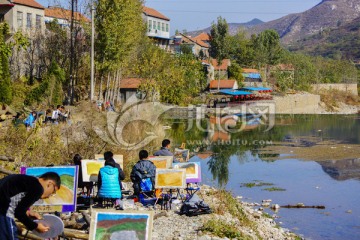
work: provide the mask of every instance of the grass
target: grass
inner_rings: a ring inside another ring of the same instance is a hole
[[[272,188],[267,188],[263,189],[263,190],[271,192],[276,191],[285,191],[287,190],[282,188],[276,187],[270,187]]]
[[[264,182],[258,181],[254,181],[256,182],[247,183],[243,183],[242,182],[241,187],[245,187],[249,188],[256,187],[268,186],[272,186],[275,184],[271,183]]]
[[[245,236],[240,232],[239,231],[235,225],[236,224],[230,224],[218,219],[216,220],[208,220],[200,230],[205,232],[209,232],[217,236],[222,238],[239,239],[252,239],[250,238]]]

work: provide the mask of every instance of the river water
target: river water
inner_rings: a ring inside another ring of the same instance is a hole
[[[203,184],[211,185],[224,188],[231,191],[236,196],[243,196],[243,201],[261,203],[262,200],[271,199],[271,204],[288,205],[303,203],[308,206],[316,206],[323,205],[326,209],[294,209],[280,208],[277,212],[265,207],[266,212],[277,217],[276,221],[279,225],[292,231],[302,236],[306,239],[332,239],[360,239],[360,156],[348,159],[345,153],[344,160],[334,160],[330,157],[326,160],[318,161],[295,159],[283,154],[263,154],[261,149],[278,141],[308,137],[323,141],[335,140],[343,144],[360,144],[360,117],[356,115],[347,116],[325,115],[282,115],[276,117],[275,126],[269,131],[265,132],[266,126],[262,126],[246,131],[240,131],[232,133],[219,131],[211,125],[209,119],[204,119],[196,124],[188,122],[194,120],[175,120],[170,123],[172,127],[167,134],[178,146],[182,142],[186,142],[189,149],[202,154],[193,156],[190,161],[201,162]],[[245,185],[251,183],[256,186],[250,187]],[[268,191],[270,187],[278,191]]]

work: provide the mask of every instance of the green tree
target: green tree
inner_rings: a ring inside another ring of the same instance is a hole
[[[142,1],[138,0],[98,0],[96,6],[95,27],[97,31],[96,46],[95,48],[97,61],[101,65],[101,69],[105,71],[114,71],[119,69],[127,61],[138,45],[141,39],[145,37],[145,32],[146,26],[142,18]]]
[[[229,45],[228,47],[229,36],[229,32],[228,25],[225,19],[223,19],[220,15],[217,20],[217,24],[213,23],[212,24],[210,33],[211,37],[210,42],[211,47],[210,48],[210,56],[216,59],[217,59],[219,65],[221,64],[222,60],[228,57]]]
[[[255,60],[256,62],[257,60],[260,65],[273,65],[279,63],[283,50],[280,44],[280,37],[278,33],[274,30],[265,30],[256,36],[252,36],[252,42],[255,55]]]
[[[254,51],[251,40],[246,36],[246,31],[239,30],[234,36],[230,36],[229,39],[229,54],[230,58],[238,63],[242,66],[249,66],[253,65],[254,61]]]
[[[9,64],[8,60],[11,53],[11,50],[9,46],[5,42],[5,37],[9,32],[9,26],[5,23],[1,23],[0,26],[0,97],[0,102],[4,103],[9,104],[12,102],[12,97],[13,99],[12,92],[11,81],[10,77]]]
[[[235,79],[240,87],[241,86],[242,86],[244,78],[244,76],[242,74],[242,68],[236,62],[232,62],[230,66],[228,67],[229,77],[231,79]]]

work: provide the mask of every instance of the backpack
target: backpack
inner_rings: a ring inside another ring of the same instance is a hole
[[[145,179],[141,179],[140,185],[140,189],[143,191],[151,191],[153,190],[153,186],[152,182],[150,178],[143,178]]]
[[[208,214],[212,212],[208,204],[204,203],[195,193],[192,197],[184,202],[180,209],[180,215],[186,214],[184,215],[188,216],[194,216],[202,214]]]

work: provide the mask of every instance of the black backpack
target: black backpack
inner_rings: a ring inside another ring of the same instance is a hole
[[[182,215],[184,214],[187,216],[194,216],[202,214],[208,214],[212,212],[208,204],[204,203],[195,193],[192,197],[184,202],[180,209],[180,213],[178,214]]]

